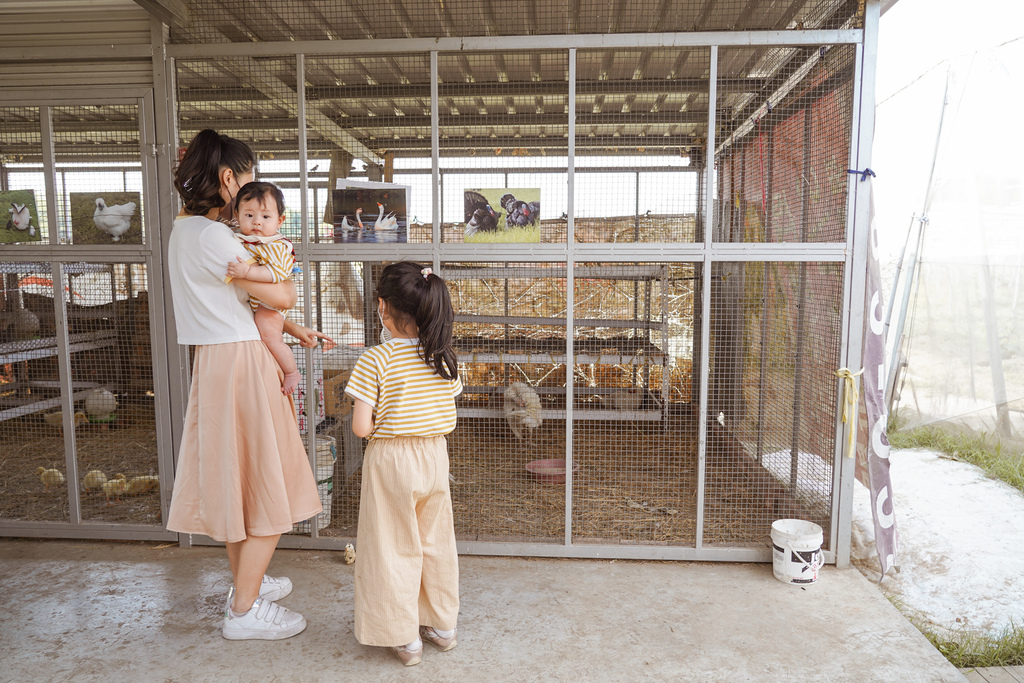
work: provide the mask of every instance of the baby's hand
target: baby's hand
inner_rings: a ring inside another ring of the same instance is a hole
[[[245,279],[251,267],[250,263],[246,263],[241,257],[236,256],[237,262],[228,264],[227,269],[227,275],[232,278]]]

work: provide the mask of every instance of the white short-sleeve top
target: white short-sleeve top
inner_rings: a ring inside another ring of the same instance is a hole
[[[175,219],[169,242],[168,257],[170,282],[179,344],[206,345],[258,340],[260,336],[248,300],[248,294],[237,286],[225,283],[227,265],[238,257],[247,261],[250,257],[228,226],[201,216],[186,216]]]

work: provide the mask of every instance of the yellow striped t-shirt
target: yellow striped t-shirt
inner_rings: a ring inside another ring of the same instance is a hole
[[[360,356],[351,374],[345,393],[370,405],[375,410],[374,429],[369,438],[374,439],[404,436],[435,436],[449,434],[456,426],[456,411],[454,398],[462,392],[461,379],[444,380],[418,355],[418,339],[394,339],[369,349]]]

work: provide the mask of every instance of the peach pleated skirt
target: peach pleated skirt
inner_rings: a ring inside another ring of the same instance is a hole
[[[292,399],[281,394],[281,370],[261,340],[196,346],[191,386],[167,525],[174,532],[205,534],[218,541],[239,542],[251,536],[271,536],[291,531],[293,523],[311,518],[323,510],[302,438],[298,430]]]

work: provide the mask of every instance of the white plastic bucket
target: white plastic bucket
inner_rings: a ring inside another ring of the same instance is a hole
[[[772,523],[771,532],[773,551],[773,572],[775,577],[784,583],[795,585],[813,584],[817,581],[819,568],[824,564],[821,548],[823,541],[823,529],[818,525],[807,521],[795,519],[780,519]]]

